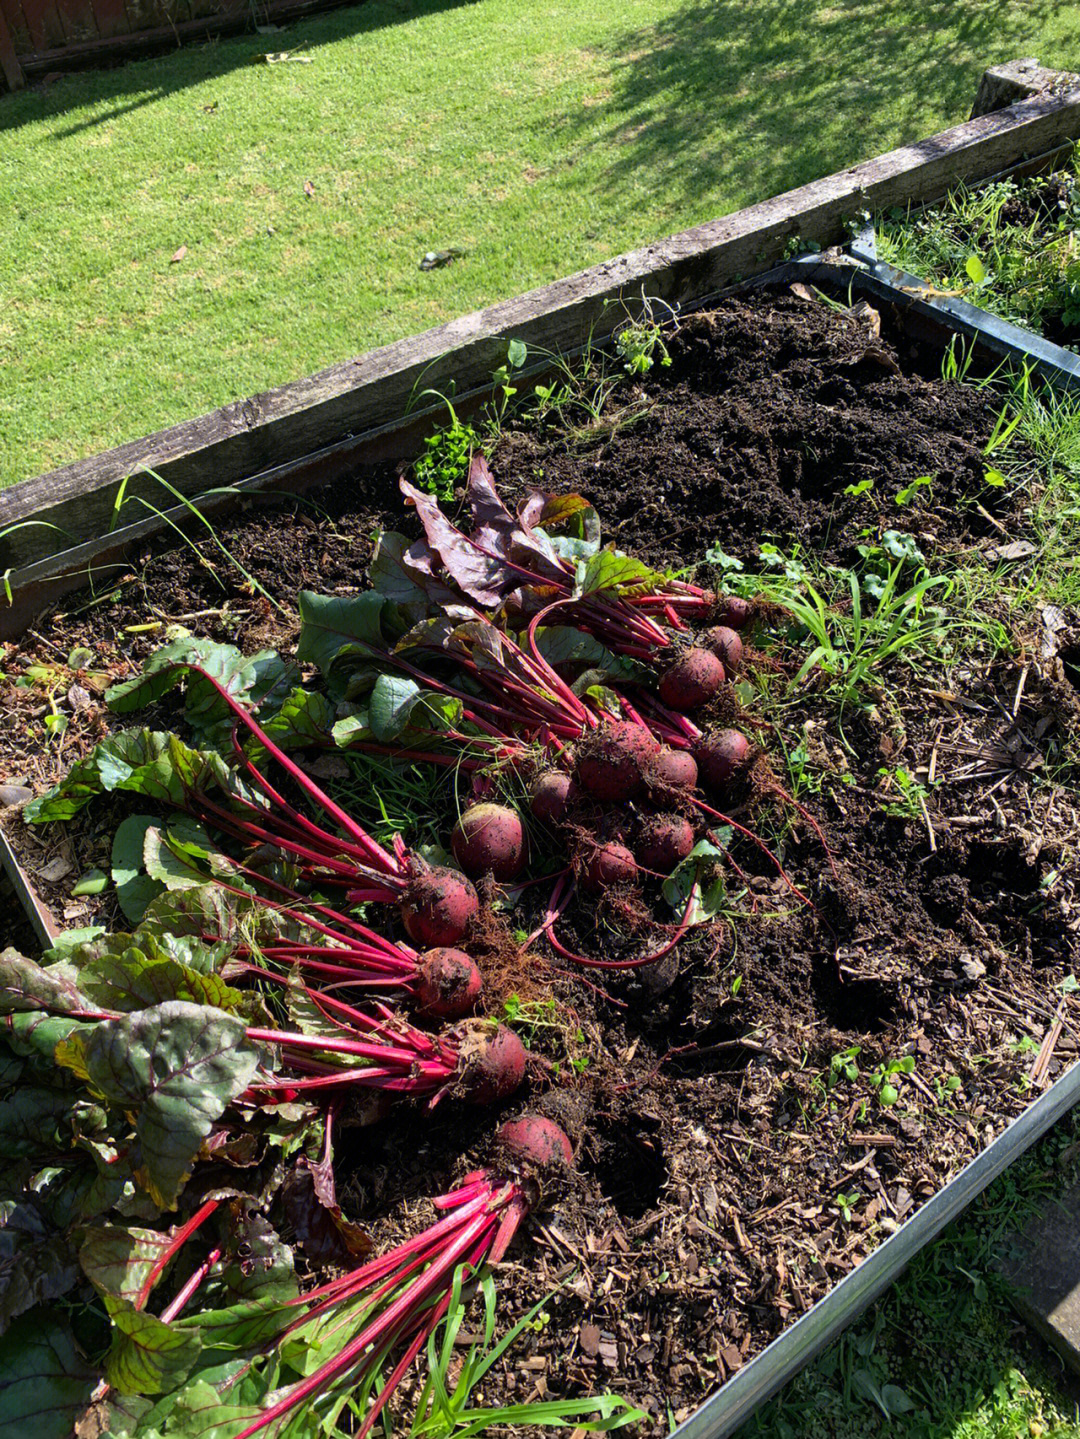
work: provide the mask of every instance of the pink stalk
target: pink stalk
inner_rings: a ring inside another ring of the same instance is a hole
[[[198,675],[210,685],[232,714],[284,769],[310,799],[340,826],[365,852],[373,868],[389,875],[401,877],[401,867],[394,858],[375,841],[313,780],[271,739],[248,711],[207,671],[196,665],[189,665],[189,671]]]
[[[219,1207],[219,1200],[208,1200],[198,1209],[186,1223],[177,1229],[148,1272],[134,1299],[133,1304],[136,1309],[143,1309],[154,1286],[168,1264],[176,1255],[186,1242]]]
[[[211,1270],[221,1257],[221,1249],[213,1249],[205,1260],[193,1273],[168,1306],[162,1311],[160,1318],[163,1323],[168,1323],[176,1317],[199,1288]]]
[[[361,1303],[360,1330],[333,1358],[298,1383],[234,1437],[249,1439],[347,1375],[354,1388],[376,1373],[392,1349],[403,1343],[406,1350],[377,1390],[358,1437],[367,1434],[421,1348],[445,1315],[452,1296],[454,1272],[461,1266],[473,1274],[485,1263],[498,1263],[529,1210],[529,1203],[518,1180],[504,1180],[490,1171],[481,1171],[435,1203],[450,1212],[429,1229],[381,1257],[291,1303],[304,1306],[306,1313],[285,1332],[291,1332],[337,1305]],[[346,1313],[341,1322],[353,1322]]]

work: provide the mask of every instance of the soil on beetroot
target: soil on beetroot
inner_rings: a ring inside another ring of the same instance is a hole
[[[809,766],[821,789],[801,796],[825,830],[837,877],[810,827],[800,820],[783,842],[786,872],[812,903],[801,904],[761,854],[749,859],[741,916],[681,946],[677,961],[616,977],[547,960],[528,977],[532,992],[558,1000],[558,1028],[526,1027],[535,1054],[526,1103],[558,1120],[576,1144],[577,1177],[549,1196],[499,1275],[503,1324],[558,1286],[541,1329],[528,1331],[473,1398],[491,1404],[613,1389],[654,1416],[640,1432],[661,1435],[803,1312],[967,1162],[1077,1056],[1072,1004],[1059,987],[1076,963],[1078,820],[1067,753],[1080,708],[1060,656],[1027,654],[955,669],[948,689],[898,685],[896,702],[851,721],[852,756],[835,739],[835,716],[811,683],[799,715]],[[510,433],[491,462],[505,495],[533,483],[587,494],[621,547],[663,564],[694,565],[710,543],[752,564],[763,539],[851,562],[868,529],[915,529],[926,552],[989,546],[997,531],[971,501],[985,502],[982,450],[997,414],[986,395],[933,380],[926,357],[896,349],[862,320],[790,297],[737,300],[685,324],[671,344],[673,364],[619,399],[642,413],[585,435]],[[162,639],[129,629],[159,618],[251,649],[269,643],[288,649],[296,626],[238,585],[238,574],[204,548],[205,566],[187,548],[149,552],[111,603],[44,616],[4,665],[10,676],[86,645],[98,671],[120,674]],[[338,1164],[342,1205],[384,1245],[433,1217],[425,1200],[486,1154],[492,1117],[446,1102],[436,1118],[402,1105],[388,1122],[341,1124]],[[253,509],[220,532],[227,547],[286,606],[300,587],[347,592],[360,586],[376,526],[408,529],[391,473],[380,471],[279,510]],[[28,836],[17,823],[6,826],[49,902],[73,925],[94,918],[93,902],[72,899],[71,881],[91,864],[106,866],[113,816],[101,806],[81,824]],[[62,751],[42,752],[37,690],[4,689],[38,742],[7,728],[3,777],[43,788],[109,723],[88,685],[65,675],[89,697],[84,705],[53,696],[70,719]],[[925,806],[903,816],[879,771],[903,768],[926,784]],[[881,1067],[907,1054],[916,1060],[893,1105],[883,1104]],[[929,473],[933,491],[916,515],[891,503],[895,491]],[[1031,1081],[1036,1049],[1058,1013],[1066,1025]],[[758,829],[786,822],[772,800],[756,808]],[[563,920],[569,947],[592,916],[570,911]],[[53,885],[40,875],[59,855],[70,867]],[[843,492],[864,478],[876,480],[870,501]],[[996,517],[1021,530],[1006,497]]]

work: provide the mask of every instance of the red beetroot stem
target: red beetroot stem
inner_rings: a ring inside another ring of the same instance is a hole
[[[208,682],[233,715],[286,771],[315,804],[338,823],[346,832],[366,852],[373,867],[389,875],[401,877],[401,869],[394,857],[381,847],[296,764],[265,732],[253,717],[217,680],[201,667],[192,665],[187,667]]]
[[[184,1225],[177,1229],[148,1272],[137,1294],[134,1302],[135,1308],[140,1309],[144,1307],[155,1284],[166,1267],[187,1241],[219,1207],[219,1200],[207,1200]]]
[[[414,1358],[446,1312],[452,1292],[453,1275],[460,1264],[473,1272],[486,1262],[497,1263],[529,1209],[518,1185],[484,1174],[467,1183],[461,1196],[443,1196],[443,1206],[458,1210],[395,1250],[293,1303],[303,1304],[308,1311],[286,1334],[336,1304],[363,1298],[366,1302],[361,1330],[339,1353],[251,1422],[234,1439],[248,1439],[326,1388],[328,1384],[347,1373],[354,1387],[376,1372],[393,1346],[406,1341],[407,1349],[377,1393],[358,1436],[366,1435]]]

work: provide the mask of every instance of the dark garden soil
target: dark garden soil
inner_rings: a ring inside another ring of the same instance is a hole
[[[679,962],[621,979],[552,962],[531,974],[533,991],[558,999],[558,1027],[535,1029],[528,1104],[556,1117],[575,1141],[578,1174],[540,1210],[499,1275],[503,1324],[559,1285],[545,1323],[514,1347],[474,1399],[485,1404],[613,1389],[655,1416],[640,1432],[661,1435],[774,1338],[961,1168],[1077,1056],[1073,1004],[1059,988],[1076,964],[1078,816],[1070,747],[1080,709],[1061,657],[1037,635],[1013,657],[973,660],[926,685],[901,670],[872,709],[846,717],[847,752],[819,683],[807,682],[787,734],[803,740],[812,787],[800,795],[826,834],[831,863],[810,826],[768,796],[735,800],[735,814],[771,836],[803,904],[761,855],[750,861],[739,915],[681,947]],[[935,380],[933,361],[877,335],[874,320],[787,296],[737,300],[685,323],[671,342],[672,365],[623,390],[606,423],[578,433],[509,432],[491,462],[506,498],[531,484],[586,493],[620,547],[667,566],[694,566],[711,544],[754,567],[762,540],[850,565],[886,529],[910,530],[927,556],[987,548],[1023,534],[1023,497],[987,499],[983,450],[998,411],[988,394]],[[2,778],[43,789],[115,720],[101,712],[94,676],[125,674],[177,624],[249,648],[292,643],[297,589],[348,592],[360,586],[376,528],[408,529],[391,471],[377,471],[277,510],[254,506],[218,533],[226,546],[290,613],[282,617],[211,547],[148,550],[110,601],[44,616],[5,660]],[[445,1103],[437,1120],[404,1105],[390,1121],[344,1129],[337,1157],[343,1205],[383,1245],[433,1217],[424,1200],[485,1154],[492,1117]],[[71,883],[92,864],[105,867],[116,814],[99,805],[81,824],[30,835],[16,819],[6,827],[46,901],[71,925],[101,914],[100,901],[72,898]],[[28,666],[61,662],[51,694],[9,682]],[[882,1065],[912,1055],[895,1104],[882,1104]],[[759,631],[771,668],[794,673],[801,653]],[[926,791],[908,806],[881,770],[911,773]],[[44,747],[41,723],[50,703],[70,719],[65,735]],[[925,474],[933,477],[914,505],[897,507],[894,494]],[[61,666],[77,644],[93,652],[77,675]],[[764,734],[775,772],[789,782],[776,742]],[[1038,1050],[1056,1015],[1065,1021],[1052,1047]],[[873,490],[844,494],[867,478]]]

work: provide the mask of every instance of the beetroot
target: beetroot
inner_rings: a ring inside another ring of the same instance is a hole
[[[577,777],[583,788],[598,799],[609,801],[633,799],[641,794],[649,760],[660,750],[659,742],[643,726],[615,721],[607,724],[580,747],[577,763]]]
[[[514,879],[524,867],[526,854],[525,832],[520,816],[516,811],[497,804],[485,803],[471,807],[461,816],[453,832],[451,846],[455,857],[469,876],[474,879],[490,872],[500,882]]]
[[[728,675],[736,673],[741,666],[743,654],[743,644],[739,635],[733,628],[725,625],[719,625],[706,632],[704,639],[707,646],[721,660]]]
[[[533,784],[530,796],[530,808],[533,815],[542,822],[555,825],[560,824],[566,819],[568,810],[577,795],[577,788],[571,776],[562,771],[553,770],[543,773]]]
[[[488,1024],[471,1027],[460,1044],[460,1071],[463,1090],[469,1102],[479,1105],[487,1105],[507,1097],[518,1089],[524,1080],[526,1065],[526,1052],[517,1034],[501,1025],[492,1030]]]
[[[731,729],[724,729],[706,734],[694,749],[703,784],[709,789],[721,789],[748,761],[751,754],[751,744],[741,732]]]
[[[479,913],[479,899],[470,881],[457,871],[443,867],[434,867],[414,874],[401,900],[401,912],[406,931],[414,942],[425,947],[439,947],[456,945],[465,937],[470,925]]]
[[[717,619],[720,624],[735,630],[741,630],[746,626],[752,616],[752,604],[747,600],[737,596],[725,596],[721,601],[716,614]]]
[[[573,1150],[569,1139],[560,1127],[551,1120],[539,1115],[530,1115],[504,1123],[497,1132],[496,1141],[514,1159],[545,1170],[562,1164],[568,1167],[573,1164]]]
[[[694,790],[698,781],[698,766],[692,755],[687,751],[674,749],[664,746],[650,761],[648,778],[651,785],[659,790],[669,789]]]
[[[632,853],[622,844],[613,841],[597,845],[590,855],[581,873],[581,882],[586,889],[597,892],[616,886],[631,884],[637,880],[637,865]]]
[[[420,1011],[444,1019],[459,1019],[472,1011],[482,991],[483,983],[480,972],[472,958],[461,950],[447,947],[431,949],[418,957],[417,964],[419,975],[417,993]]]
[[[689,712],[708,702],[717,693],[725,678],[724,667],[720,660],[710,649],[693,648],[684,652],[660,677],[658,688],[661,700],[672,709],[680,713]]]
[[[666,876],[690,853],[694,844],[694,831],[688,820],[681,816],[663,815],[654,815],[648,817],[642,824],[636,847],[636,860],[641,867]]]

